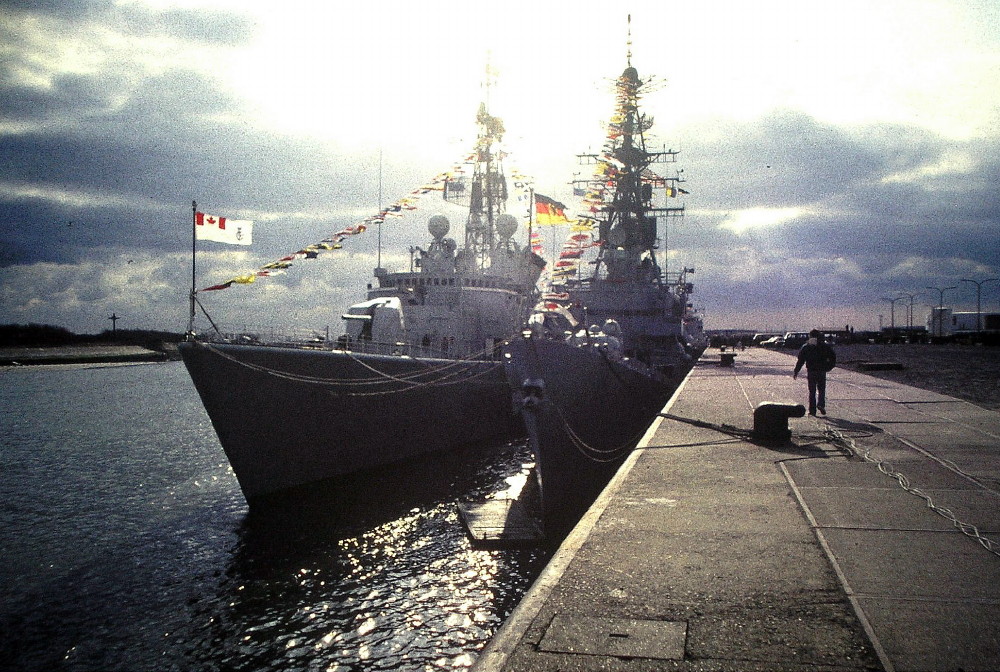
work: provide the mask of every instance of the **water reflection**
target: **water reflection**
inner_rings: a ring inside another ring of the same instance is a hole
[[[232,559],[218,585],[218,594],[194,611],[194,619],[211,632],[193,635],[190,656],[199,666],[217,664],[221,668],[359,670],[467,667],[501,624],[547,559],[545,550],[478,550],[469,544],[457,512],[458,500],[479,499],[508,486],[507,479],[516,475],[529,456],[523,445],[505,447],[499,460],[495,451],[462,451],[441,459],[416,461],[366,477],[323,483],[252,507],[240,525]]]
[[[545,562],[540,551],[479,551],[469,547],[455,513],[457,501],[477,499],[505,486],[505,477],[517,472],[526,457],[523,447],[456,453],[447,460],[427,459],[391,473],[308,489],[250,512],[182,363],[97,369],[36,369],[5,372],[0,390],[0,549],[0,669],[21,672],[90,671],[419,669],[468,664],[513,607]]]

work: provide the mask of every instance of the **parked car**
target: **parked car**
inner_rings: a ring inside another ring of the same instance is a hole
[[[784,346],[785,341],[784,337],[780,336],[774,336],[764,340],[758,344],[762,347],[773,348],[780,348]]]
[[[781,334],[769,333],[755,333],[752,338],[752,345],[759,346],[766,340],[781,336]]]
[[[809,339],[809,332],[787,332],[784,336],[784,342],[782,347],[797,349],[801,348]]]

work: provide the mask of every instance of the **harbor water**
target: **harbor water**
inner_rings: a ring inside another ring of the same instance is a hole
[[[516,480],[529,456],[523,445],[470,450],[345,483],[320,485],[251,510],[246,503],[182,363],[8,368],[0,374],[0,670],[431,670],[469,667],[547,561],[546,551],[530,549],[481,550],[471,547],[457,514],[457,502],[481,499]]]

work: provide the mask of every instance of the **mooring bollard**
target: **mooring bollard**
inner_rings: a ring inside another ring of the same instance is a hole
[[[793,417],[797,418],[805,416],[806,411],[803,405],[790,403],[762,402],[754,409],[754,425],[752,436],[754,440],[769,443],[785,443],[791,439],[791,431],[788,426],[788,419]]]

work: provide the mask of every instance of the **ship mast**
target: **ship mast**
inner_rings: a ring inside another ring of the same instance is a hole
[[[467,258],[479,268],[485,268],[489,263],[491,253],[496,245],[496,227],[497,217],[504,212],[507,198],[507,187],[502,165],[500,144],[505,129],[501,119],[490,114],[488,102],[493,71],[487,63],[486,86],[486,102],[481,103],[477,117],[479,128],[475,151],[474,173],[471,181],[469,211],[466,226],[465,245]]]
[[[642,80],[631,63],[631,39],[630,30],[627,45],[627,67],[616,81],[617,103],[616,113],[609,127],[608,141],[602,153],[577,155],[582,164],[596,164],[608,183],[613,184],[610,202],[606,197],[599,229],[600,249],[593,278],[606,278],[614,281],[649,282],[661,283],[665,277],[656,260],[658,219],[679,216],[684,212],[683,206],[674,207],[666,206],[666,199],[677,195],[679,177],[663,177],[652,172],[649,166],[654,163],[674,163],[678,152],[671,150],[651,151],[647,149],[644,133],[652,127],[653,119],[641,113],[638,102],[649,80]],[[664,205],[654,205],[654,194],[657,190],[662,196],[656,200]],[[668,252],[664,249],[664,269]]]

